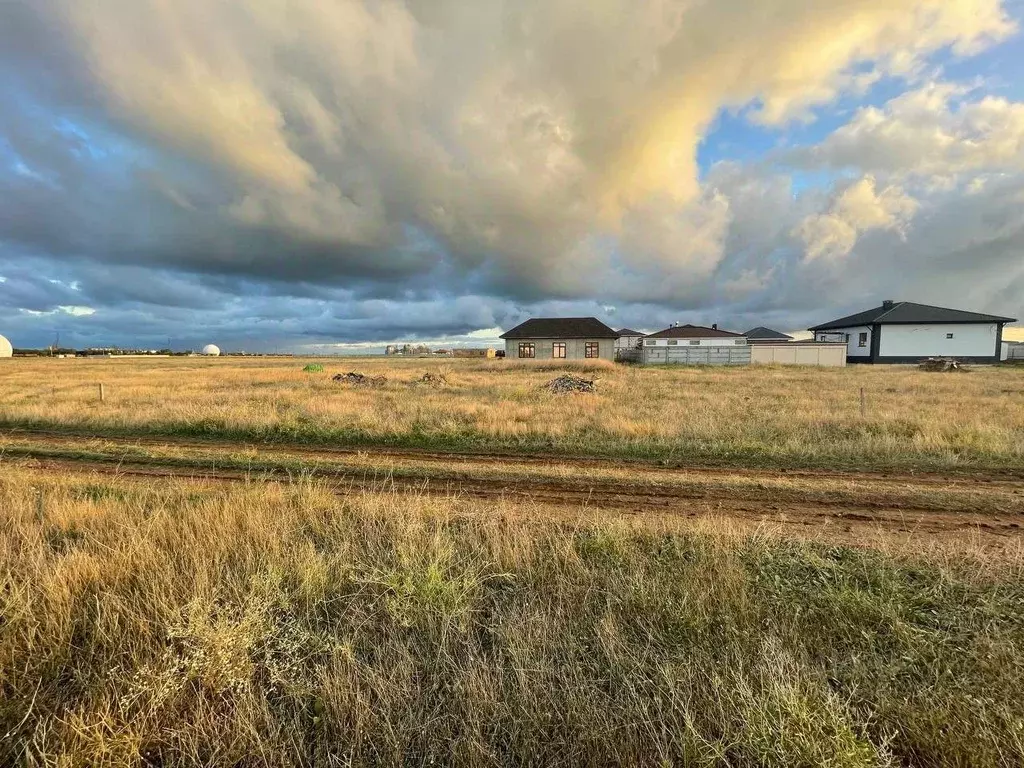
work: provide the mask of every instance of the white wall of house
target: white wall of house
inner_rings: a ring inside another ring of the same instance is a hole
[[[934,356],[955,357],[992,357],[996,355],[997,324],[974,323],[970,324],[902,325],[882,325],[879,357],[930,357]]]
[[[848,336],[847,347],[847,355],[853,357],[869,357],[871,353],[871,326],[854,326],[847,328],[833,329],[826,331],[815,331],[815,340],[821,342],[828,342],[841,341]],[[866,333],[864,345],[860,346],[860,337],[861,333]],[[884,330],[882,336],[884,340]]]
[[[644,346],[685,346],[730,347],[743,346],[747,345],[747,340],[742,337],[738,338],[728,337],[718,337],[714,338],[708,338],[692,339],[686,338],[672,339],[660,338],[652,339],[650,338],[644,339]]]

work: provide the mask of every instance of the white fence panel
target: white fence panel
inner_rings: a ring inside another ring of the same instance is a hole
[[[799,344],[785,343],[783,344],[759,344],[751,345],[751,359],[752,363],[802,365],[836,367],[846,367],[846,360],[847,348],[845,344],[826,343],[822,344]]]

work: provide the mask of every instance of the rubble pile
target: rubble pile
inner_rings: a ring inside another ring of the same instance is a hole
[[[545,385],[545,389],[556,394],[564,394],[577,392],[584,393],[592,393],[596,391],[596,380],[589,380],[570,374],[565,374],[552,380]]]
[[[922,362],[918,367],[922,370],[933,372],[946,372],[959,371],[964,372],[970,369],[963,365],[953,358],[935,357],[937,358],[930,358]]]
[[[436,374],[428,372],[415,382],[418,384],[426,385],[438,388],[444,387],[448,385],[447,378],[442,374],[438,373]]]
[[[350,372],[345,374],[337,374],[331,378],[334,382],[355,385],[379,387],[384,385],[387,381],[387,377],[382,375],[372,377],[362,374],[354,372]]]

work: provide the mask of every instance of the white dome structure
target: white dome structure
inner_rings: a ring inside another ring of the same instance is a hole
[[[3,336],[0,336],[0,358],[9,358],[13,356],[13,348],[8,339]]]
[[[221,350],[216,345],[210,344],[204,347],[201,354],[208,356],[218,356],[221,354]]]

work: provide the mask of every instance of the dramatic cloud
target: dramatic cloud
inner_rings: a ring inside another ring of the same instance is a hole
[[[877,192],[875,177],[867,176],[841,190],[827,212],[806,217],[796,231],[806,244],[806,259],[835,258],[848,255],[853,249],[860,234],[872,230],[895,230],[905,237],[905,227],[918,208],[918,203],[904,193],[900,187],[891,186]]]
[[[459,335],[506,326],[535,311],[586,312],[645,328],[682,317],[795,326],[867,300],[894,280],[842,277],[841,270],[896,263],[908,298],[937,301],[948,295],[934,276],[936,261],[951,275],[972,259],[973,308],[1018,312],[1021,267],[1007,262],[1022,238],[1011,200],[1021,191],[1023,104],[933,78],[938,60],[964,60],[1015,35],[1016,24],[999,0],[782,0],[766,3],[750,0],[404,0],[8,0],[0,8],[0,281],[0,324],[37,342],[59,324],[88,339],[224,339],[265,346]],[[700,152],[723,119],[738,123],[752,142],[804,125],[842,101],[864,101],[880,82],[912,89],[878,106],[864,105],[832,134],[738,163],[723,152],[702,163]],[[962,251],[943,228],[951,218],[965,227]]]
[[[838,130],[819,146],[792,152],[789,159],[795,164],[838,169],[853,167],[884,175],[936,177],[953,180],[966,174],[1024,172],[1024,105],[990,95],[968,100],[972,89],[948,83],[934,82],[921,89],[910,91],[892,100],[882,108],[868,107],[859,110],[852,121]]]

